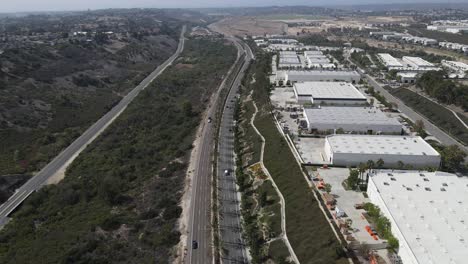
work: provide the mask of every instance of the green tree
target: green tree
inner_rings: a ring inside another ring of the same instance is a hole
[[[359,171],[354,169],[350,169],[350,172],[347,181],[348,186],[352,189],[355,190],[359,182]]]
[[[398,239],[393,236],[389,237],[387,241],[388,243],[387,248],[392,251],[395,252],[396,252],[399,247],[399,243]]]
[[[462,165],[467,154],[461,149],[456,145],[450,145],[452,146],[445,147],[440,151],[442,163],[442,167],[447,170],[452,172],[461,169]]]
[[[397,164],[397,168],[399,169],[403,169],[405,164],[401,161],[398,161]]]
[[[383,168],[384,164],[384,163],[383,159],[379,158],[376,163],[377,168],[379,169]]]
[[[325,191],[328,193],[330,193],[332,189],[332,188],[331,184],[327,183],[326,183],[324,187]]]

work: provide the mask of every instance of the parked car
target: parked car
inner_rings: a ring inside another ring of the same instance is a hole
[[[192,249],[197,249],[198,247],[198,242],[195,240],[193,240],[192,243]]]

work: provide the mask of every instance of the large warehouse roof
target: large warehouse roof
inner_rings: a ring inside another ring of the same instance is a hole
[[[382,60],[384,62],[385,66],[390,67],[403,67],[403,65],[395,58],[389,54],[387,53],[379,53],[378,55]]]
[[[435,67],[434,64],[431,63],[419,57],[404,56],[402,59],[405,61],[406,61],[417,66],[418,67]]]
[[[285,73],[289,76],[338,76],[336,75],[343,76],[360,78],[360,74],[355,71],[332,71],[326,70],[322,71],[322,70],[301,71],[296,71],[290,70],[292,71],[285,71]]]
[[[397,119],[388,117],[380,110],[376,108],[366,107],[322,107],[320,108],[316,108],[304,109],[305,114],[310,123],[333,124],[338,124],[375,125],[392,125],[401,126]]]
[[[369,179],[369,186],[375,186],[376,190],[369,196],[372,202],[379,205],[383,204],[385,208],[381,208],[388,218],[392,218],[405,241],[400,241],[400,245],[407,243],[410,250],[410,256],[408,263],[433,264],[445,263],[450,264],[458,264],[467,263],[468,255],[468,178],[442,172],[396,171],[379,171]],[[398,232],[398,230],[392,230],[392,233]]]
[[[299,96],[311,96],[315,99],[359,99],[366,100],[366,97],[353,86],[352,84],[343,82],[305,82],[301,83],[295,83],[294,88]]]
[[[439,153],[434,149],[425,141],[420,136],[394,136],[372,135],[334,135],[326,137],[330,144],[332,152],[337,153],[354,153],[377,154],[400,155],[414,155],[435,156],[439,156]]]

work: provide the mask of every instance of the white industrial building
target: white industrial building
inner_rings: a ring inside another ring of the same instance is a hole
[[[403,83],[415,83],[417,79],[418,75],[418,73],[416,72],[400,72],[396,75],[400,78],[400,82]]]
[[[412,166],[414,168],[438,168],[440,164],[440,154],[425,141],[421,137],[415,136],[367,135],[333,135],[327,137],[325,141],[325,147],[324,151],[326,156],[327,161],[336,166],[356,166],[362,163],[366,163],[370,160],[376,161],[381,159],[385,162],[384,168],[397,168],[400,162],[406,165]]]
[[[399,247],[398,254],[404,264],[462,264],[467,263],[468,257],[468,177],[459,177],[453,174],[441,172],[407,171],[400,171],[380,170],[370,175],[367,190],[367,194],[371,202],[379,207],[383,215],[390,220],[392,234],[399,240]]]
[[[318,105],[324,104],[333,105],[360,105],[367,104],[367,100],[365,96],[350,83],[340,82],[303,82],[303,83],[294,83],[294,92],[298,103],[310,103]]]
[[[371,134],[396,134],[400,135],[402,131],[402,126],[397,119],[389,117],[379,109],[374,107],[321,107],[317,108],[304,108],[304,117],[310,132],[332,132],[341,128],[345,132],[353,132]]]
[[[468,65],[462,62],[456,61],[452,61],[442,60],[442,66],[449,69],[452,73],[450,76],[454,75],[452,76],[455,78],[461,78],[465,77],[467,72],[468,72]]]
[[[303,64],[300,59],[298,55],[295,51],[281,51],[280,54],[278,68],[286,68],[290,69],[301,68],[303,67]]]
[[[379,53],[378,56],[385,67],[386,67],[390,70],[402,70],[404,66],[403,65],[401,62],[389,54],[387,53]]]
[[[419,57],[404,56],[403,58],[402,56],[402,61],[407,65],[405,66],[412,68],[417,71],[424,71],[439,70],[439,68],[433,64]]]
[[[286,84],[289,80],[290,83],[302,82],[319,81],[341,81],[345,82],[356,83],[360,81],[361,77],[359,73],[355,71],[334,71],[320,70],[300,71],[296,71],[293,70],[289,71],[276,71],[275,81],[276,85]]]

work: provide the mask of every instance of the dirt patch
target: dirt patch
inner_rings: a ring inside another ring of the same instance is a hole
[[[288,32],[288,25],[283,22],[267,20],[260,19],[253,17],[237,17],[233,18],[227,18],[215,23],[215,26],[223,32],[230,35],[248,35],[283,34]]]
[[[176,69],[192,69],[194,67],[193,64],[189,64],[179,63],[175,65]]]

